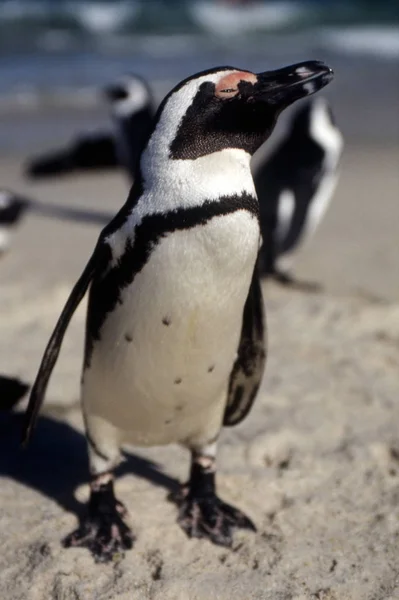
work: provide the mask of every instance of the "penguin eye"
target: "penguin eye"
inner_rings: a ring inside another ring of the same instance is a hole
[[[226,89],[218,90],[215,95],[221,98],[229,98],[235,96],[238,92],[238,88],[224,88]]]

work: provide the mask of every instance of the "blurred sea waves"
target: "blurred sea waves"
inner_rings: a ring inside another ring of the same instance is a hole
[[[31,43],[35,40],[40,43],[40,36],[44,34],[62,34],[79,37],[108,34],[157,33],[178,33],[204,30],[215,34],[252,30],[279,30],[291,27],[308,27],[323,23],[340,24],[380,22],[391,23],[399,20],[397,0],[291,0],[14,0],[0,0],[1,46],[17,46]]]
[[[0,95],[15,96],[22,102],[26,92],[25,104],[33,103],[35,95],[52,94],[72,101],[72,90],[78,88],[79,92],[74,99],[75,104],[90,102],[90,91],[81,89],[100,84],[124,70],[139,70],[154,80],[164,79],[166,72],[172,81],[206,64],[210,56],[239,58],[238,64],[244,64],[262,56],[263,64],[271,55],[277,61],[295,45],[306,51],[308,46],[342,54],[362,55],[388,60],[399,59],[399,0],[342,0],[223,0],[0,0]]]
[[[378,78],[392,82],[381,91],[385,94],[395,94],[394,75],[399,58],[399,0],[257,0],[0,0],[0,148],[9,143],[7,133],[7,115],[17,112],[30,112],[43,108],[90,109],[99,105],[98,87],[128,71],[140,73],[149,79],[159,98],[181,78],[214,64],[231,64],[255,70],[261,70],[315,57],[330,63],[339,71],[342,84],[350,81],[355,70],[358,80],[368,86],[368,63],[378,64]]]

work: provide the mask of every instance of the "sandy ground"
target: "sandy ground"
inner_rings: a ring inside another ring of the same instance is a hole
[[[179,447],[144,450],[132,448],[120,468],[116,492],[130,510],[132,526],[138,538],[134,549],[118,565],[96,566],[85,549],[63,550],[59,541],[74,528],[88,493],[85,447],[77,401],[85,306],[78,309],[67,336],[33,443],[24,454],[17,450],[21,415],[0,415],[0,600],[360,600],[392,600],[399,597],[399,443],[397,418],[399,343],[399,194],[398,149],[371,146],[346,150],[341,181],[334,202],[317,234],[298,259],[297,275],[324,283],[325,293],[313,295],[283,290],[269,284],[264,286],[269,328],[269,362],[265,379],[254,410],[241,426],[223,432],[219,454],[219,485],[221,497],[245,510],[258,525],[258,534],[237,533],[231,552],[201,540],[187,540],[176,524],[176,507],[167,501],[167,493],[187,477],[188,457]],[[0,360],[2,372],[33,380],[45,344],[67,295],[92,250],[99,226],[63,222],[31,216],[17,232],[11,253],[0,262],[1,291],[0,322],[1,329]],[[127,185],[121,174],[70,178],[63,182],[29,185],[21,179],[19,161],[3,159],[0,166],[0,184],[35,195],[43,201],[113,211],[126,197]]]

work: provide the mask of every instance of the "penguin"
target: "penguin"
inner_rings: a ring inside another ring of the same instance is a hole
[[[105,86],[101,93],[106,102],[113,122],[113,128],[109,131],[81,132],[66,148],[50,152],[33,160],[27,165],[26,172],[31,178],[48,177],[78,171],[90,171],[123,167],[130,180],[133,176],[135,163],[148,133],[155,114],[154,101],[149,85],[142,77],[134,74],[129,74],[112,84]]]
[[[336,123],[330,106],[325,98],[319,96],[304,103],[294,115],[286,136],[271,155],[258,163],[253,174],[260,207],[262,235],[264,242],[260,258],[260,267],[264,276],[273,278],[282,284],[316,291],[320,287],[315,283],[296,281],[288,269],[292,264],[295,252],[313,234],[320,222],[334,193],[338,179],[338,170],[343,147],[343,137]]]
[[[120,459],[120,446],[126,443],[145,446],[179,443],[191,453],[190,479],[177,496],[178,522],[188,537],[203,537],[218,545],[231,546],[234,528],[256,529],[245,513],[218,498],[215,480],[217,440],[222,427],[239,424],[249,412],[259,389],[265,366],[266,348],[262,293],[256,264],[260,245],[259,207],[250,167],[251,156],[271,134],[281,111],[297,100],[324,87],[333,77],[332,69],[317,61],[311,61],[259,74],[233,67],[218,67],[195,74],[179,83],[161,103],[137,166],[134,182],[126,203],[101,233],[94,251],[70,295],[47,346],[29,399],[22,442],[29,440],[70,319],[89,287],[81,396],[91,473],[89,509],[76,530],[64,539],[64,545],[87,547],[97,561],[110,561],[132,547],[135,538],[127,522],[127,510],[114,494],[113,471]]]
[[[124,168],[132,181],[135,173],[137,161],[141,153],[142,147],[148,136],[155,114],[155,107],[152,92],[145,79],[136,75],[131,74],[123,76],[119,81],[104,88],[103,93],[109,106],[111,117],[114,123],[115,150],[118,163]]]
[[[9,249],[12,236],[16,228],[21,222],[25,214],[28,207],[26,200],[22,197],[11,193],[6,190],[0,190],[0,256],[6,253]]]

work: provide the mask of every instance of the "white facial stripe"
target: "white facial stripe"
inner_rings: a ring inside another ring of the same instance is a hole
[[[125,99],[112,102],[111,105],[113,113],[118,117],[127,117],[143,109],[150,100],[147,88],[141,80],[133,78],[127,78],[123,80],[123,84],[129,96]]]
[[[163,110],[163,112],[144,152],[141,160],[142,172],[146,179],[148,173],[154,172],[154,166],[161,161],[168,161],[169,148],[177,133],[180,123],[187,111],[199,89],[203,82],[212,82],[216,84],[222,77],[237,72],[234,70],[228,71],[221,71],[190,80],[181,88],[170,96]]]

